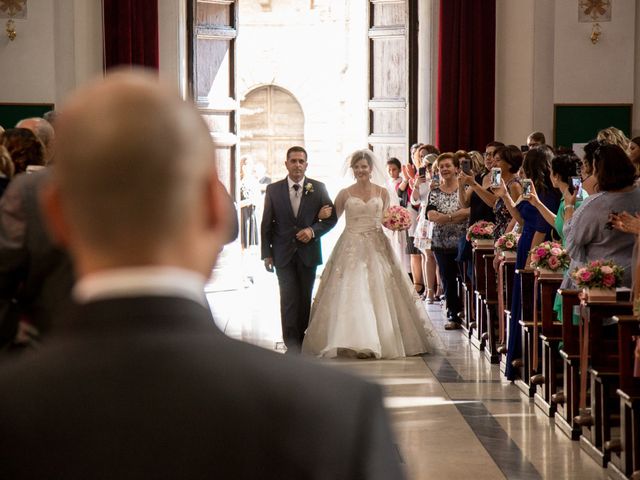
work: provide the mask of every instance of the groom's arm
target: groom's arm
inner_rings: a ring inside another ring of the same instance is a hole
[[[271,195],[272,185],[268,185],[266,191],[265,196],[263,213],[261,225],[261,259],[269,258],[273,258],[272,246],[273,230],[273,208]]]
[[[337,222],[337,217],[336,210],[324,184],[319,184],[318,187],[321,194],[321,205],[323,206],[328,205],[332,207],[332,212],[329,218],[322,220],[318,219],[316,212],[315,223],[310,226],[314,233],[314,238],[319,238],[333,228]]]

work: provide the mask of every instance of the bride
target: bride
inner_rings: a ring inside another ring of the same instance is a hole
[[[371,177],[376,164],[373,152],[360,149],[350,156],[350,165],[357,183],[340,191],[335,201],[335,206],[338,217],[345,213],[346,225],[325,267],[312,308],[310,322],[302,347],[303,353],[326,357],[349,356],[361,358],[397,358],[428,352],[442,345],[424,309],[381,226],[383,212],[389,207],[390,197],[387,189],[371,182]]]

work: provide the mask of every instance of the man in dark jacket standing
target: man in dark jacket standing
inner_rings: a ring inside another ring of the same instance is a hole
[[[271,272],[275,266],[279,285],[282,329],[283,339],[289,353],[299,353],[309,321],[312,291],[316,275],[316,267],[322,263],[322,255],[320,237],[334,227],[337,222],[335,210],[324,184],[304,176],[308,165],[307,153],[303,147],[293,146],[287,152],[285,165],[288,171],[287,178],[267,186],[261,229],[261,250],[266,269]],[[323,208],[331,215],[324,220],[318,218]]]

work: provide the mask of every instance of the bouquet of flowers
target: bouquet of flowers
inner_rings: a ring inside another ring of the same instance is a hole
[[[519,234],[512,232],[508,232],[497,239],[494,245],[497,251],[507,251],[514,252],[517,250],[517,246],[520,236]]]
[[[400,206],[391,206],[385,211],[382,222],[383,226],[392,231],[400,231],[407,230],[412,224],[411,217],[407,209]]]
[[[547,269],[553,271],[559,271],[564,270],[570,265],[570,257],[560,243],[549,241],[545,241],[530,250],[531,262],[530,266],[534,268],[538,267]]]
[[[468,228],[466,238],[468,241],[484,239],[493,239],[493,235],[495,227],[494,223],[482,220],[473,224]]]
[[[592,288],[613,289],[620,285],[623,275],[623,268],[611,261],[600,260],[596,260],[574,270],[571,275],[577,286],[581,288]]]

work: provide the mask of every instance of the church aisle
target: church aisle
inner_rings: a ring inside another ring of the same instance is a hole
[[[478,351],[468,343],[461,331],[446,332],[443,328],[443,320],[439,306],[433,306],[428,309],[431,318],[448,349],[447,355],[429,355],[398,360],[335,360],[326,362],[338,368],[367,377],[385,388],[385,402],[392,419],[397,438],[399,454],[411,480],[464,478],[470,475],[477,479],[530,479],[551,478],[574,479],[607,479],[606,470],[601,468],[580,449],[579,442],[572,442],[550,424],[549,419],[536,409],[532,401],[524,397],[516,386],[503,379],[497,365],[490,365]]]
[[[607,478],[606,470],[601,468],[580,449],[579,442],[571,442],[534,406],[533,401],[523,396],[518,388],[505,380],[497,365],[490,365],[479,351],[469,344],[462,331],[445,331],[441,308],[437,305],[428,306],[428,313],[447,349],[446,355],[435,354],[396,360],[360,360],[352,359],[318,360],[324,364],[366,377],[384,386],[386,402],[397,438],[398,454],[407,471],[409,480],[474,478],[481,479],[529,479],[552,478],[589,480]],[[218,325],[230,336],[271,349],[281,350],[277,283],[274,274],[267,274],[255,258],[250,283],[234,277],[231,269],[221,268],[227,275],[217,275],[217,281],[207,287],[207,296]],[[231,255],[227,262],[233,265],[238,259]]]

